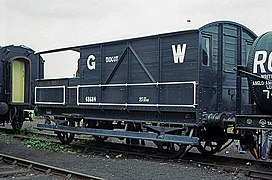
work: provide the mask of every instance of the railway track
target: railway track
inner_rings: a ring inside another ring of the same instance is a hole
[[[202,155],[198,153],[194,153],[188,152],[184,158],[180,159],[173,159],[169,160],[169,158],[165,152],[159,152],[157,148],[151,147],[146,147],[133,145],[129,145],[117,143],[110,143],[112,142],[103,143],[94,141],[84,144],[71,144],[71,147],[76,150],[80,150],[84,153],[94,153],[103,154],[110,158],[123,157],[127,158],[130,156],[138,158],[143,158],[147,157],[148,159],[152,158],[152,160],[157,161],[170,161],[174,163],[183,163],[194,164],[198,166],[212,167],[212,168],[235,174],[238,173],[242,173],[247,177],[263,179],[272,179],[272,164],[271,162],[267,162],[252,160],[231,157],[221,156],[214,156]],[[38,133],[35,132],[35,137],[41,137],[41,141],[49,141],[58,142],[54,134],[50,134]],[[21,135],[14,135],[14,139],[15,138],[23,139],[32,138],[31,136]]]
[[[249,170],[245,175],[252,178],[263,179],[267,180],[271,180],[272,178],[272,173],[270,172],[265,172],[253,170]]]
[[[5,179],[58,179],[62,178],[69,179],[85,179],[102,180],[102,178],[97,177],[84,174],[75,172],[73,171],[63,169],[32,161],[3,154],[0,154],[0,178]]]
[[[260,179],[271,180],[272,178],[272,172],[271,174],[272,167],[272,163],[253,160],[244,159],[231,157],[219,156],[207,156],[203,157],[199,154],[194,153],[190,153],[183,159],[178,161],[188,162],[192,164],[193,163],[198,166],[202,166],[209,167],[222,171],[223,171],[234,174],[239,174],[237,173],[243,174],[247,177],[253,178],[256,179]]]

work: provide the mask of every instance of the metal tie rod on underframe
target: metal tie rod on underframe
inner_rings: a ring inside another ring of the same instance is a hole
[[[197,137],[191,137],[183,135],[179,135],[163,134],[159,135],[155,133],[141,132],[126,131],[114,130],[109,130],[90,128],[76,127],[60,125],[42,124],[37,124],[37,125],[36,129],[40,130],[44,130],[60,132],[67,132],[77,134],[91,135],[100,136],[117,137],[137,139],[147,140],[154,141],[163,142],[178,143],[192,145],[198,145],[199,143],[199,138]]]

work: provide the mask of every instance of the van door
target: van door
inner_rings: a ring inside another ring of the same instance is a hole
[[[239,41],[241,37],[239,32],[239,28],[238,28],[234,26],[224,26],[223,30],[222,47],[223,45],[222,60],[222,103],[221,110],[230,111],[236,111],[236,100],[237,92],[236,88],[237,78],[236,73],[234,69],[239,65],[241,64],[241,58],[240,60],[241,54],[241,43],[239,43]]]
[[[213,53],[214,53],[212,44],[213,40],[213,37],[211,33],[206,32],[201,34],[200,42],[201,46],[200,51],[201,49],[200,56],[200,60],[199,64],[201,71],[200,81],[199,83],[201,86],[201,92],[199,96],[200,96],[201,100],[201,108],[203,112],[207,112],[216,111],[217,109],[217,96],[216,92],[217,82],[217,62],[216,58],[213,58]]]
[[[25,61],[24,61],[20,59],[14,59],[12,63],[12,103],[25,103],[25,74],[26,65]]]

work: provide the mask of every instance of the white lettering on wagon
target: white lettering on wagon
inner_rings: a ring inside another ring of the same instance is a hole
[[[106,64],[107,63],[113,63],[118,62],[118,60],[119,56],[107,56],[109,57],[105,57]]]
[[[183,63],[184,61],[185,54],[186,48],[186,44],[182,44],[182,47],[181,44],[176,45],[178,46],[174,45],[172,45],[172,50],[174,61],[174,63]]]
[[[85,102],[96,102],[97,100],[96,96],[86,96],[85,98]]]
[[[264,50],[259,50],[261,51],[256,51],[254,56],[253,63],[253,73],[256,74],[260,74],[261,77],[268,80],[258,80],[252,81],[252,86],[257,86],[255,87],[261,86],[263,94],[266,98],[267,99],[271,99],[272,95],[272,56],[272,52],[268,53],[268,52]]]
[[[265,66],[266,61],[267,63],[267,70],[270,72],[272,72],[272,52],[270,52],[269,56],[267,59],[268,53],[265,51],[256,51],[255,54],[253,64],[253,73],[257,73],[258,71],[258,66],[259,68],[261,73],[267,73]]]
[[[140,98],[139,96],[139,102],[149,102],[151,100],[149,98],[145,96],[141,96]]]
[[[91,55],[88,56],[87,61],[87,66],[89,70],[94,70],[95,68],[95,56],[91,54]]]

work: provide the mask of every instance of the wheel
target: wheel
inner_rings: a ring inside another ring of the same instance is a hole
[[[160,142],[154,142],[157,147],[158,147],[160,151],[164,153],[164,155],[168,157],[169,158],[181,158],[185,155],[186,151],[187,145],[176,143]]]
[[[127,125],[127,129],[126,129],[127,131],[142,132],[141,125],[142,124],[128,123]],[[130,138],[126,138],[126,144],[135,145],[140,145],[145,146],[145,141],[143,140],[136,139]]]
[[[198,151],[203,154],[208,155],[212,155],[220,151],[222,147],[227,140],[226,136],[226,132],[223,129],[215,127],[204,127],[206,128],[201,128],[199,131],[199,135],[200,143],[197,147]]]
[[[15,106],[13,111],[10,112],[13,114],[10,118],[11,120],[11,124],[13,129],[15,133],[19,133],[21,128],[22,128],[23,123],[24,119],[25,116],[24,111],[20,110],[18,110]]]
[[[218,151],[222,148],[223,144],[220,142],[213,141],[207,140],[208,141],[204,141],[200,142],[200,143],[197,147],[198,151],[203,154],[208,155],[212,155],[218,152],[220,152]]]
[[[75,134],[66,132],[57,132],[57,135],[59,139],[61,142],[61,143],[65,144],[69,144],[73,141],[74,137]]]
[[[62,142],[60,143],[66,144],[70,144],[73,140],[75,135],[74,133],[64,132],[57,132],[57,135],[58,139]],[[70,126],[75,126],[75,122],[67,121],[61,125],[65,125]]]
[[[105,136],[93,136],[94,139],[98,142],[103,142],[109,138]]]
[[[109,124],[107,122],[99,121],[89,121],[83,120],[85,121],[84,123],[84,127],[89,128],[105,129],[109,129]],[[98,142],[103,142],[109,138],[106,136],[98,136],[92,135],[93,138]]]
[[[13,119],[11,122],[11,123],[13,130],[16,134],[20,132],[20,130],[22,127],[23,123],[16,118],[17,119]]]
[[[135,145],[140,145],[140,140],[138,139],[136,139],[126,138],[126,144]],[[141,145],[142,145],[146,144],[144,142],[144,140],[141,140]]]

